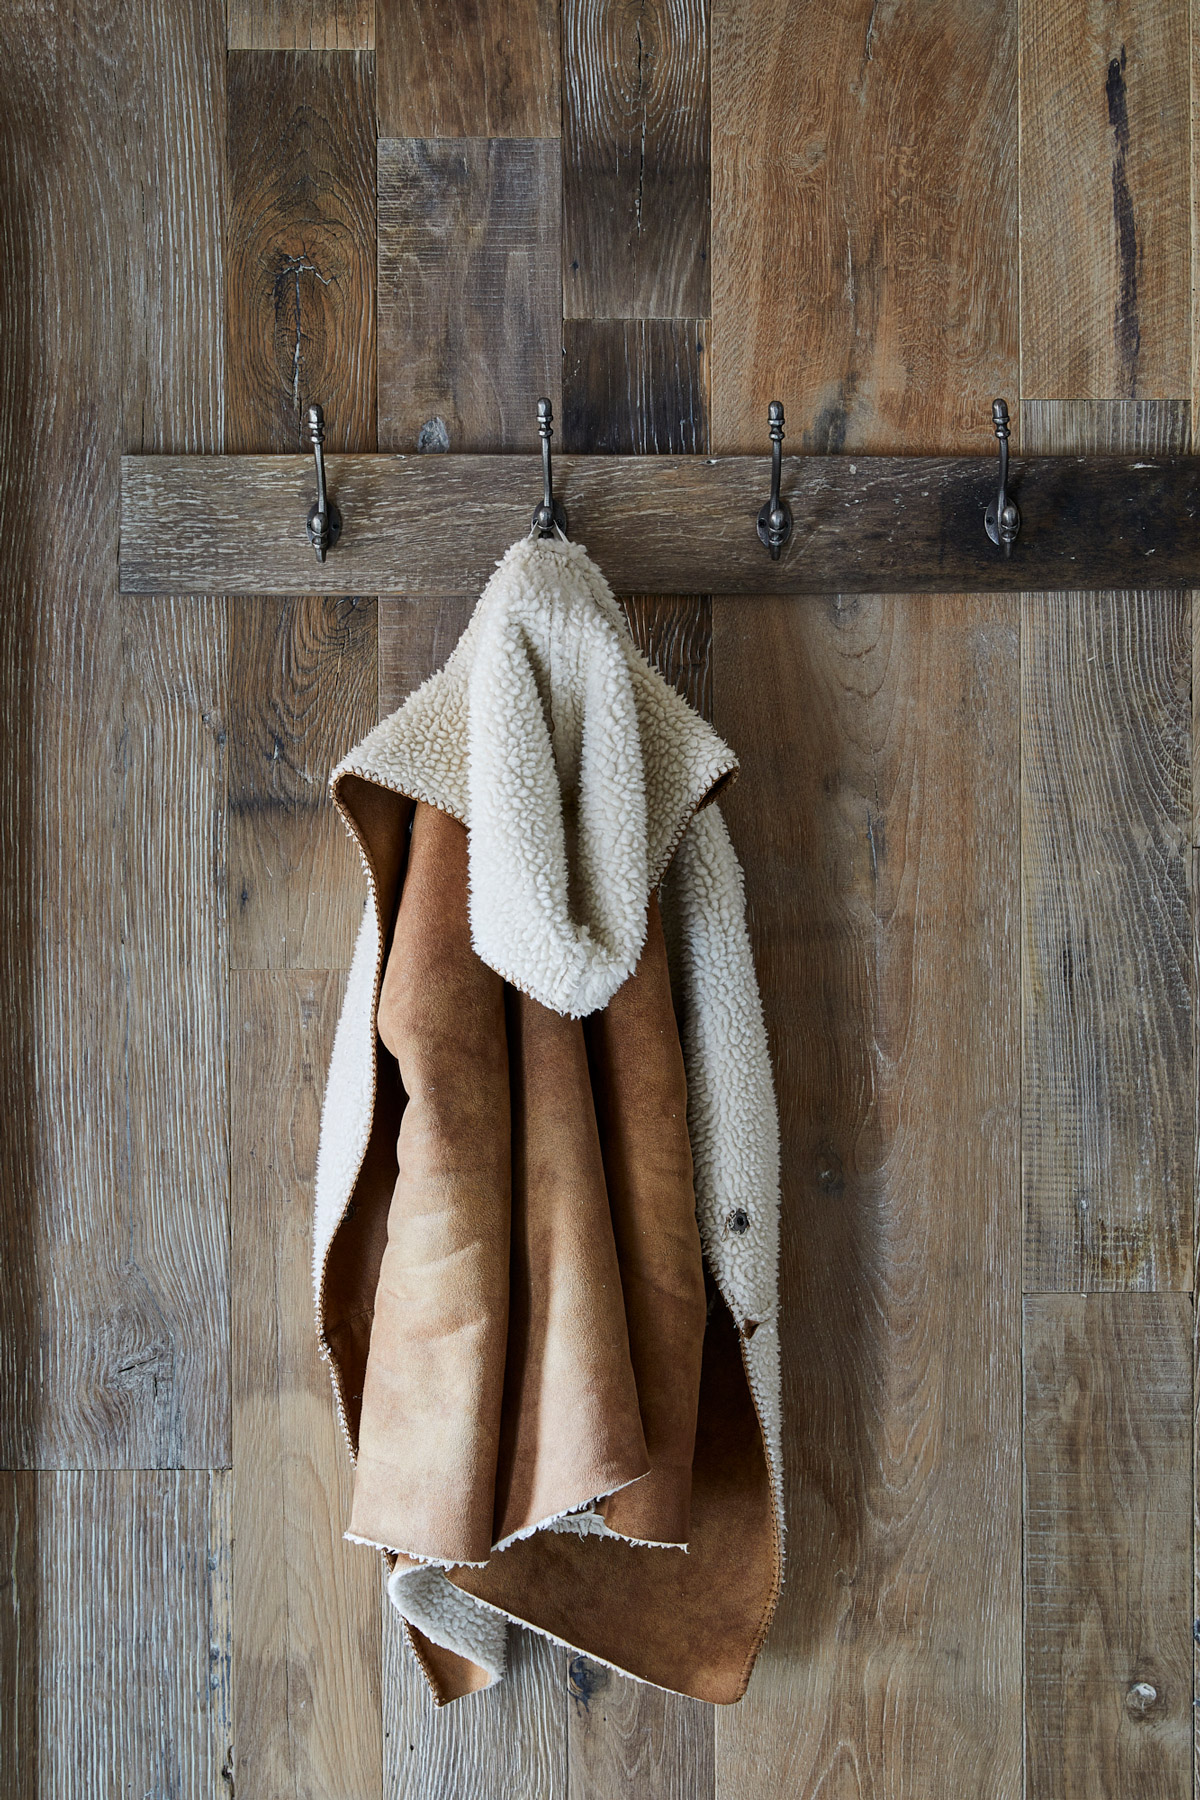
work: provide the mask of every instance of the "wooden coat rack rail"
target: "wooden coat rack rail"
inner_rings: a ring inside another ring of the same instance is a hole
[[[554,460],[554,492],[567,506],[571,538],[585,545],[617,593],[794,594],[1200,587],[1200,457],[1090,456],[1013,458],[1008,486],[1020,510],[1020,533],[1008,556],[985,536],[984,513],[997,487],[995,459],[841,455],[783,458],[782,487],[795,527],[778,561],[772,561],[755,528],[770,487],[771,459],[763,456],[561,456]],[[391,594],[415,598],[479,592],[507,546],[527,530],[541,490],[542,462],[529,455],[332,454],[327,463],[330,500],[340,509],[342,533],[320,563],[305,532],[315,490],[313,459],[305,455],[128,456],[122,462],[120,586],[127,593]]]

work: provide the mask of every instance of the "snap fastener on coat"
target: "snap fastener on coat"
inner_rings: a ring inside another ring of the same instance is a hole
[[[729,1214],[726,1221],[727,1230],[739,1235],[743,1234],[749,1229],[750,1221],[748,1213],[743,1209],[739,1208]]]

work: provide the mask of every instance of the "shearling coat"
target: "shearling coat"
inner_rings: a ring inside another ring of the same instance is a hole
[[[740,870],[713,796],[737,771],[733,752],[639,654],[605,581],[579,544],[529,538],[504,556],[449,662],[351,752],[331,777],[336,802],[362,853],[370,888],[330,1065],[318,1158],[314,1244],[317,1332],[356,1473],[347,1536],[384,1552],[390,1595],[437,1700],[454,1699],[501,1678],[508,1620],[518,1622],[644,1681],[716,1702],[740,1698],[775,1605],[783,1566],[777,1322],[778,1132],[763,1022],[744,918]]]

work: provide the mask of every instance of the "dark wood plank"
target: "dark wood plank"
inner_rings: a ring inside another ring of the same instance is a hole
[[[434,603],[416,603],[397,598],[381,597],[379,604],[379,670],[378,701],[380,717],[390,714],[431,674],[444,664],[471,616],[477,597],[450,597]]]
[[[375,127],[372,58],[360,53],[244,52],[229,54],[228,194],[226,276],[228,366],[227,441],[230,451],[308,450],[303,423],[310,402],[324,406],[327,451],[375,448]]]
[[[985,448],[992,397],[1017,393],[1016,0],[938,0],[915,9],[861,0],[797,7],[784,0],[717,0],[712,23],[713,189],[713,449],[755,451],[765,441],[768,400],[784,401],[793,443],[817,452],[953,453]]]
[[[376,603],[372,600],[325,600],[258,597],[239,603],[230,642],[229,828],[231,884],[229,899],[230,960],[232,968],[348,968],[361,916],[364,886],[359,859],[327,795],[328,770],[377,722]]]
[[[1190,589],[1196,578],[1195,518],[1200,515],[1200,458],[1043,458],[1013,463],[1022,530],[1007,560],[987,538],[981,521],[996,484],[992,460],[830,456],[784,458],[783,489],[796,517],[796,530],[779,563],[771,563],[754,526],[771,481],[768,458],[564,457],[555,458],[555,484],[570,513],[571,527],[619,591],[808,594],[829,592],[1053,591],[1112,586]],[[498,559],[528,524],[542,492],[540,457],[502,456],[331,458],[331,481],[346,523],[325,565],[316,565],[303,534],[313,491],[311,458],[127,459],[124,466],[121,580],[125,591],[224,589],[425,594],[478,593]],[[493,421],[525,433],[526,411],[487,406]]]
[[[708,448],[708,393],[707,324],[703,319],[657,319],[569,320],[564,323],[562,449],[583,454],[701,454]]]
[[[1188,596],[1121,593],[1024,597],[1022,675],[1022,828],[1024,959],[1023,1179],[1025,1215],[1025,1287],[1031,1291],[1190,1287],[1192,1248],[1193,1081],[1191,904],[1189,891],[1191,622]]]
[[[76,1471],[0,1476],[5,1579],[3,1653],[7,1663],[10,1625],[21,1633],[16,1695],[6,1683],[2,1700],[13,1694],[17,1710],[0,1717],[5,1796],[25,1800],[48,1794],[67,1800],[93,1800],[100,1795],[173,1795],[222,1800],[232,1791],[234,1747],[229,1680],[231,1637],[229,1476],[227,1471]]]
[[[323,404],[328,447],[372,451],[375,443],[374,289],[375,129],[371,57],[359,53],[231,53],[230,58],[228,284],[229,436],[240,449],[297,449],[309,402]],[[333,762],[374,722],[377,679],[374,602],[332,602],[307,595],[296,601],[249,599],[231,610],[230,831],[231,959],[234,967],[347,967],[365,891],[359,862],[327,796],[326,779]],[[272,571],[245,590],[260,593],[276,586]],[[319,566],[308,548],[309,576]]]
[[[1020,1219],[1018,1149],[1020,1074],[1018,655],[1018,604],[1007,597],[938,597],[919,605],[845,595],[833,600],[714,602],[714,724],[741,756],[742,774],[722,804],[745,869],[752,933],[780,1100],[784,1169],[782,1307],[788,1567],[779,1613],[742,1703],[717,1713],[717,1795],[779,1800],[837,1791],[889,1800],[1016,1800],[1021,1791]]]
[[[564,313],[569,319],[707,317],[709,310],[709,151],[710,137],[708,6],[705,0],[656,0],[650,5],[621,0],[563,0],[563,239]]]
[[[474,139],[380,141],[378,154],[379,424],[380,446],[407,451],[481,451],[537,444],[536,401],[547,394],[558,412],[561,391],[560,156],[557,141]]]
[[[1087,1296],[1036,1296],[1026,1301],[1027,1665],[1028,1797],[1035,1800],[1087,1795],[1090,1800],[1191,1800],[1192,1380],[1192,1309],[1189,1295],[1096,1294]]]
[[[380,138],[559,138],[561,118],[559,75],[559,18],[556,0],[376,0],[379,131]]]
[[[229,49],[276,50],[369,50],[375,46],[375,0],[227,0]]]
[[[253,1795],[336,1795],[339,1800],[380,1800],[382,1790],[380,1557],[342,1537],[348,1515],[353,1474],[332,1402],[328,1373],[313,1346],[310,1208],[321,1096],[343,986],[339,975],[257,972],[235,975],[231,991],[232,1196],[234,1365],[233,1424],[234,1629],[238,1785]]]
[[[1020,7],[1021,127],[1020,137],[1022,393],[1041,398],[1169,398],[1191,392],[1189,94],[1189,10],[1181,5],[1030,0]]]
[[[47,6],[7,8],[0,19],[0,54],[20,93],[0,110],[0,357],[6,400],[0,420],[0,527],[7,550],[0,573],[0,732],[6,745],[0,787],[0,984],[14,1029],[0,1080],[0,1174],[6,1199],[0,1232],[1,1460],[6,1467],[209,1465],[228,1461],[227,1216],[221,968],[223,616],[220,604],[122,602],[116,588],[120,451],[212,452],[221,448],[220,219],[224,15],[216,0],[112,8],[87,0],[67,13]]]

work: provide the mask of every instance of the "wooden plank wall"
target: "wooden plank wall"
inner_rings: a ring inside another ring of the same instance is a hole
[[[739,750],[744,770],[725,807],[743,861],[784,1124],[789,1572],[780,1614],[742,1705],[718,1711],[639,1686],[523,1633],[501,1688],[437,1712],[410,1662],[372,1554],[342,1540],[351,1477],[311,1330],[309,1213],[319,1100],[363,885],[324,788],[339,754],[446,658],[475,599],[117,596],[116,459],[121,451],[293,450],[315,399],[334,447],[432,452],[535,449],[535,399],[551,395],[564,448],[597,453],[766,451],[767,400],[786,402],[789,450],[968,453],[990,447],[990,399],[1006,395],[1025,451],[1186,451],[1200,378],[1191,322],[1200,38],[1177,0],[934,0],[919,8],[736,0],[167,0],[20,1],[0,18],[7,105],[0,109],[2,564],[0,955],[12,1021],[0,1139],[3,1416],[0,1762],[13,1795],[344,1796],[346,1800],[826,1800],[1182,1800],[1193,1793],[1195,1086],[1195,606],[1154,592],[727,600],[623,597],[640,642]]]

